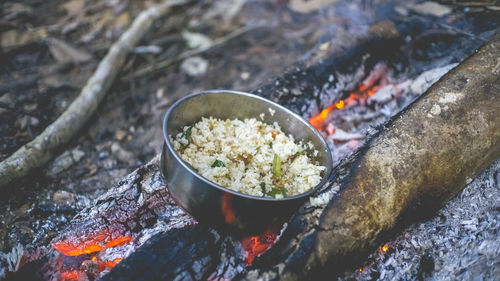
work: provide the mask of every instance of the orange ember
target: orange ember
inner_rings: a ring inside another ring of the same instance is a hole
[[[248,265],[252,264],[255,258],[259,256],[271,247],[276,239],[278,233],[270,231],[266,231],[266,233],[258,236],[254,236],[243,238],[241,241],[243,248],[247,254],[246,263]]]
[[[104,249],[123,245],[132,241],[132,238],[128,236],[120,237],[115,239],[111,239],[109,234],[102,232],[104,233],[99,233],[94,236],[86,241],[85,241],[80,244],[75,244],[71,242],[62,241],[58,242],[52,244],[52,248],[58,251],[67,256],[76,256],[84,254],[88,254],[100,251]]]
[[[118,239],[112,240],[106,243],[106,248],[110,248],[123,245],[128,243],[132,241],[131,237],[127,236],[119,238]]]
[[[340,100],[336,105],[335,103],[336,108],[339,109],[343,109],[345,105],[344,100]]]
[[[316,129],[320,130],[324,120],[326,119],[331,111],[336,108],[342,108],[344,107],[344,103],[342,99],[342,105],[340,105],[340,102],[328,107],[328,108],[322,110],[319,115],[314,116],[309,119],[310,124],[312,124]]]
[[[66,271],[61,273],[59,280],[60,281],[76,281],[80,280],[80,272],[75,270],[70,270],[72,271]]]
[[[319,130],[322,129],[323,121],[328,117],[330,112],[337,109],[341,110],[345,108],[345,106],[352,104],[356,100],[364,101],[369,97],[374,95],[381,87],[380,85],[375,85],[367,86],[364,82],[356,92],[350,93],[349,98],[345,100],[343,98],[336,103],[322,110],[318,115],[314,116],[309,119],[309,123]]]
[[[101,272],[107,269],[109,269],[114,267],[124,259],[122,258],[117,258],[112,261],[103,261],[94,256],[91,260],[97,264],[98,266],[99,271]]]
[[[384,252],[387,252],[389,248],[387,244],[386,244],[380,249]]]
[[[105,249],[120,246],[131,242],[132,238],[128,236],[119,237],[115,239],[111,239],[111,236],[105,232],[101,232],[96,234],[90,239],[79,244],[72,242],[64,241],[51,244],[54,249],[67,256],[76,256],[84,254],[88,254],[98,252]],[[101,260],[98,255],[94,255],[88,259],[96,264],[100,272],[114,267],[123,260],[121,258],[117,258],[111,261]],[[71,270],[73,271],[66,271],[61,273],[59,281],[67,281],[86,280],[86,275],[85,271]],[[88,260],[82,262],[82,265],[88,261]]]

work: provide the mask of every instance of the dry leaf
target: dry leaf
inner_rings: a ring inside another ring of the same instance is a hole
[[[71,0],[61,5],[61,8],[65,10],[68,16],[69,15],[75,15],[79,13],[84,10],[85,4],[85,0]]]
[[[114,28],[118,30],[123,30],[128,27],[131,21],[129,14],[125,12],[126,13],[123,13],[115,19]]]
[[[434,16],[439,17],[449,14],[452,10],[451,8],[440,4],[435,2],[422,2],[424,3],[414,4],[410,4],[409,3],[408,8],[413,11],[420,14],[430,15]]]
[[[68,43],[58,39],[53,38],[49,38],[48,41],[49,48],[52,55],[58,62],[66,62],[71,61],[75,63],[79,63],[87,61],[92,59],[92,55],[86,51],[82,49],[73,46]]]
[[[182,34],[183,39],[185,40],[189,48],[196,49],[206,49],[213,45],[213,41],[207,36],[203,34],[199,33],[194,33],[187,31],[183,31]]]
[[[11,48],[23,46],[28,44],[33,43],[46,36],[48,32],[43,28],[32,31],[22,31],[13,29],[1,33],[1,38],[0,42],[2,48]]]

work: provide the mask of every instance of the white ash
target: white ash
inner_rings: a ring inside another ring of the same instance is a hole
[[[424,72],[415,79],[412,82],[410,86],[410,91],[416,95],[420,95],[424,93],[430,86],[436,82],[445,74],[454,67],[458,65],[458,63],[453,63],[455,64],[450,64],[445,66],[429,70]]]
[[[24,248],[21,244],[17,244],[16,246],[12,248],[10,252],[6,253],[4,253],[0,252],[0,259],[2,260],[2,264],[6,263],[5,264],[8,271],[13,272],[18,270],[23,256],[24,256]],[[4,277],[5,272],[0,272],[0,277]],[[4,269],[4,266],[1,266],[2,270]]]
[[[361,267],[362,271],[357,270],[346,272],[337,280],[485,280],[497,280],[500,273],[500,159],[497,159],[493,164],[474,180],[458,195],[450,201],[430,220],[414,224],[405,229],[404,232],[388,243],[389,250],[385,253],[380,249],[371,254],[366,264]]]
[[[325,191],[314,197],[309,197],[309,202],[312,207],[322,207],[329,203],[330,200],[332,199],[334,195],[338,193],[340,187],[339,185],[335,185]]]
[[[384,104],[394,99],[397,95],[397,89],[395,85],[387,85],[378,90],[374,95],[368,98],[367,102],[369,105],[376,104]]]
[[[336,97],[338,97],[347,89],[355,89],[357,85],[358,81],[362,79],[365,74],[364,63],[363,66],[359,68],[353,73],[347,73],[335,72],[330,75],[338,80],[333,83],[329,82],[324,84],[320,90],[315,89],[313,96],[317,96],[319,95],[321,103],[322,108],[325,108],[336,102]],[[308,110],[308,114],[311,116],[317,115],[322,110],[318,108],[315,102],[311,104]]]
[[[100,260],[105,261],[113,261],[119,258],[123,258],[123,259],[127,257],[136,250],[137,246],[132,243],[128,244],[125,244],[120,246],[109,248],[107,248],[103,251],[99,252],[99,256]]]

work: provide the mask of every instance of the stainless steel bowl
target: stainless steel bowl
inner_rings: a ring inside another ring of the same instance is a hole
[[[163,130],[165,143],[162,152],[161,169],[172,197],[180,206],[200,222],[236,234],[247,235],[259,233],[282,223],[289,218],[304,200],[327,181],[332,169],[332,160],[330,151],[327,144],[321,136],[310,124],[294,113],[279,105],[264,98],[243,92],[220,90],[193,93],[179,100],[171,106],[164,117]],[[259,118],[260,113],[266,113],[263,121],[267,123],[277,122],[285,133],[293,135],[296,140],[311,141],[318,151],[317,159],[319,163],[327,168],[320,183],[312,189],[302,194],[278,199],[248,195],[237,192],[217,184],[201,176],[181,159],[174,149],[169,136],[175,136],[183,127],[200,121],[202,117],[212,116],[216,118],[229,119]],[[269,108],[275,110],[274,116],[269,115]]]

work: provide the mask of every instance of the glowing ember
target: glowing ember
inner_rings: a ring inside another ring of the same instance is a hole
[[[60,276],[59,281],[76,281],[80,280],[80,272],[75,270],[71,270],[71,271],[62,272]]]
[[[127,236],[112,240],[106,243],[106,248],[110,248],[123,245],[131,242],[131,237]]]
[[[389,248],[387,244],[386,244],[380,249],[384,252],[387,252]]]
[[[123,258],[116,258],[112,260],[101,259],[99,252],[106,249],[121,246],[130,243],[133,239],[129,236],[125,236],[112,239],[110,235],[105,232],[101,232],[94,235],[92,238],[78,244],[75,241],[70,241],[66,240],[61,242],[53,243],[52,247],[61,253],[66,256],[77,256],[85,254],[97,253],[83,261],[82,260],[80,271],[76,270],[64,271],[60,273],[60,281],[84,280],[88,280],[87,276],[94,276],[96,268],[100,272],[111,269],[121,262]]]
[[[365,101],[369,97],[374,95],[378,90],[381,86],[372,86],[369,88],[363,83],[359,88],[359,90],[355,93],[350,93],[349,97],[346,101],[342,99],[336,103],[322,110],[318,115],[314,116],[309,119],[310,124],[314,126],[316,129],[321,130],[324,120],[328,117],[330,112],[337,109],[340,110],[344,109],[348,105],[352,104],[355,100]]]
[[[361,102],[365,102],[367,98],[373,96],[382,87],[388,82],[386,76],[388,70],[386,66],[380,64],[375,66],[374,70],[370,74],[360,86],[356,92],[350,93],[349,98],[345,100],[343,98],[336,103],[322,110],[318,115],[314,116],[309,119],[310,124],[314,126],[316,129],[321,130],[323,125],[324,120],[328,117],[330,112],[334,110],[341,110],[352,103],[357,100]]]
[[[324,109],[317,115],[309,119],[309,121],[316,129],[320,130],[324,120],[326,119],[331,111],[335,109],[342,109],[346,106],[344,100],[340,100],[339,102],[335,104],[328,107],[329,108]]]
[[[123,245],[131,242],[132,238],[128,236],[121,237],[114,239],[110,239],[110,235],[103,233],[99,233],[90,239],[80,244],[76,245],[70,241],[66,241],[58,242],[52,244],[52,248],[58,251],[67,256],[76,256],[84,254],[88,254],[101,251],[105,249]]]
[[[253,263],[254,259],[259,256],[267,250],[273,245],[275,241],[277,236],[277,232],[269,231],[263,234],[258,236],[254,236],[243,238],[241,242],[244,249],[247,255],[246,259],[246,263],[249,265]]]

